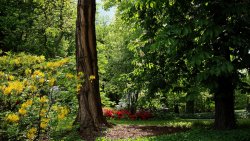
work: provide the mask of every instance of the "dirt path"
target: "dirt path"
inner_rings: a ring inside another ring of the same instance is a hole
[[[130,125],[118,125],[108,129],[104,134],[104,137],[111,139],[120,139],[133,138],[149,136],[154,136],[158,135],[174,133],[179,132],[190,130],[187,128],[176,127],[158,126],[148,126]]]

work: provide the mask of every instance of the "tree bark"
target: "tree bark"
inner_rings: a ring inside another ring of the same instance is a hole
[[[186,103],[186,113],[190,114],[194,114],[194,100],[187,100]]]
[[[218,129],[232,129],[236,127],[236,121],[234,113],[234,89],[232,83],[232,79],[233,78],[224,76],[225,77],[220,77],[218,81],[218,85],[217,91],[215,94],[215,128]]]
[[[234,71],[236,71],[237,70],[233,70],[232,72],[220,74],[221,75],[217,78],[217,82],[218,86],[215,90],[215,125],[214,123],[215,129],[232,129],[236,127],[236,121],[234,113],[234,94],[235,86],[233,83],[233,79]],[[227,24],[227,20],[226,20],[228,15],[226,15],[223,5],[229,5],[234,3],[234,1],[232,0],[224,0],[220,3],[214,3],[213,8],[211,11],[213,12],[213,20],[215,24],[222,27],[226,25]],[[227,35],[223,33],[220,36],[221,39],[213,44],[216,56],[222,57],[229,62],[231,62],[230,55],[230,51],[229,46],[225,43],[227,43],[229,39]],[[228,32],[227,30],[224,32]]]
[[[101,101],[99,89],[99,81],[97,61],[96,39],[95,24],[95,17],[96,5],[95,0],[78,0],[77,12],[76,37],[76,56],[77,70],[78,74],[83,71],[84,77],[84,81],[80,90],[78,94],[79,109],[78,114],[76,121],[80,123],[80,131],[84,138],[88,138],[94,131],[98,131],[100,125],[107,123],[105,118],[104,118],[101,105]]]

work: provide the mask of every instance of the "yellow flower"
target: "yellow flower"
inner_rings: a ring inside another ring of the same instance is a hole
[[[35,137],[35,133],[36,135],[37,129],[33,127],[29,129],[26,136],[27,136],[28,139],[33,140]]]
[[[59,114],[58,117],[59,121],[60,120],[65,118],[65,115],[63,114]]]
[[[97,78],[94,76],[94,75],[90,75],[89,80],[92,81],[93,80]]]
[[[45,61],[45,56],[40,56],[38,59],[40,63]]]
[[[40,78],[39,81],[39,83],[44,83],[45,81],[45,79],[44,78]]]
[[[37,91],[37,87],[35,86],[30,86],[30,90],[33,92]]]
[[[49,118],[42,118],[41,121],[44,122],[48,123],[50,120]]]
[[[49,86],[54,86],[55,80],[55,78],[53,78],[49,80]]]
[[[77,80],[81,80],[84,75],[83,72],[79,72],[77,75]]]
[[[34,71],[34,72],[32,76],[32,78],[34,78],[38,76],[39,77],[44,77],[46,75],[44,73],[39,70],[38,70]]]
[[[16,58],[18,59],[14,59],[14,63],[17,65],[21,64],[20,63],[20,58]]]
[[[20,108],[18,112],[22,115],[25,115],[27,112],[25,109],[21,108],[21,110]]]
[[[12,87],[6,87],[6,86],[2,88],[3,93],[4,95],[8,95],[11,94],[12,90]]]
[[[46,109],[42,109],[40,112],[40,116],[45,116],[47,111]]]
[[[58,110],[58,106],[57,105],[53,105],[55,106],[52,106],[52,110],[57,111]]]
[[[70,79],[74,77],[74,75],[70,73],[67,73],[66,76],[66,78]]]
[[[32,71],[28,68],[25,70],[25,74],[27,75],[30,75]]]
[[[81,84],[77,84],[77,92],[80,92],[82,85]]]
[[[33,101],[30,99],[28,100],[21,105],[22,108],[26,108],[32,105]]]
[[[42,118],[41,120],[40,127],[44,129],[48,126],[49,119],[47,118]]]
[[[8,87],[5,87],[3,91],[4,94],[6,95],[10,94],[12,90],[14,90],[18,93],[21,93],[23,91],[24,87],[23,83],[18,81],[14,81],[12,82],[8,82]]]
[[[13,80],[16,78],[12,75],[11,75],[7,78],[12,81]]]
[[[40,98],[40,103],[44,103],[48,102],[48,98],[45,96],[44,96]]]
[[[19,116],[13,113],[12,114],[8,114],[6,118],[7,121],[14,122],[18,122],[19,120]]]
[[[24,86],[28,86],[29,84],[28,80],[26,79],[24,79],[23,82]]]
[[[57,61],[53,62],[48,62],[47,65],[48,68],[52,69],[56,68],[61,67],[67,63],[68,61],[69,63],[69,59],[67,58]]]
[[[26,101],[27,105],[31,106],[33,102],[34,101],[30,99]]]
[[[67,107],[59,107],[59,111],[58,118],[60,120],[64,118],[65,118],[65,116],[69,113],[69,109],[68,111]]]

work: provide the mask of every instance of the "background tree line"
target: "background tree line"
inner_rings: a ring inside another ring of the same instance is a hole
[[[75,46],[74,42],[75,36],[75,30],[76,8],[76,1],[72,0],[19,0],[10,0],[12,1],[5,0],[0,1],[0,20],[0,27],[1,33],[0,46],[3,51],[23,52],[27,52],[39,55],[45,55],[46,57],[53,58],[57,56],[65,56],[74,54]]]

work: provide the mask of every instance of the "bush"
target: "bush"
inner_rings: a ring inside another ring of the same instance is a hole
[[[0,57],[0,104],[1,102],[0,108],[1,112],[0,117],[0,126],[1,130],[0,139],[5,140],[32,140],[41,138],[48,133],[54,130],[59,130],[64,127],[59,126],[68,116],[70,114],[76,115],[76,105],[77,101],[76,97],[77,83],[78,83],[75,70],[74,58],[59,58],[55,60],[47,61],[44,56],[36,56],[24,54],[25,53],[15,54],[8,53],[5,55]],[[63,126],[69,126],[69,122],[68,125]]]
[[[126,119],[135,120],[137,119],[146,120],[153,117],[153,114],[147,111],[139,111],[135,113],[137,114],[131,114],[129,111],[125,110],[118,110],[118,111],[108,108],[103,108],[103,112],[104,116],[108,118],[108,119],[112,118],[117,119]]]

